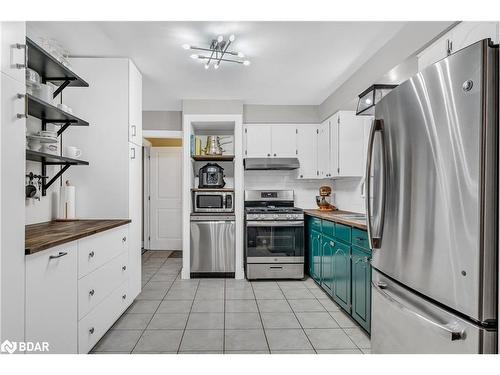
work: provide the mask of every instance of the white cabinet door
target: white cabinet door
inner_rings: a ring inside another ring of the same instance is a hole
[[[129,225],[129,268],[130,266],[129,278],[130,286],[129,293],[132,300],[140,293],[142,285],[141,282],[141,247],[142,225],[142,147],[129,142],[130,150],[129,173],[129,217],[132,221]]]
[[[77,246],[74,242],[26,256],[26,341],[39,342],[48,342],[50,353],[77,353],[77,321]]]
[[[354,112],[344,111],[339,114],[338,132],[339,136],[339,168],[338,166],[339,176],[352,177],[363,176],[364,174],[363,162],[364,128],[364,121],[362,116],[356,116]]]
[[[318,142],[317,153],[319,178],[326,178],[330,177],[330,161],[331,157],[330,155],[331,151],[330,144],[330,135],[329,120],[327,120],[319,126],[318,138]]]
[[[418,55],[418,70],[420,71],[440,60],[444,59],[447,56],[448,44],[450,41],[451,36],[447,33],[437,40],[427,48]]]
[[[339,135],[338,131],[339,113],[335,113],[329,120],[330,132],[330,177],[337,177],[339,174],[339,162],[338,164],[339,156]]]
[[[142,145],[142,76],[135,65],[129,60],[129,141],[134,143],[137,145]]]
[[[245,157],[271,157],[271,125],[251,124],[253,125],[246,125],[245,130]]]
[[[466,21],[459,24],[451,30],[451,38],[453,43],[452,48],[452,52],[455,52],[472,44],[482,39],[491,38],[496,44],[498,41],[498,22],[468,22]]]
[[[317,145],[318,135],[318,126],[310,124],[308,125],[297,125],[297,143],[298,157],[300,165],[298,172],[298,179],[313,179],[318,178],[318,167],[317,169],[318,161]]]
[[[19,82],[25,83],[25,67],[27,63],[26,44],[26,31],[25,22],[0,22],[0,49],[1,71],[9,76]]]
[[[297,126],[293,125],[271,125],[271,138],[272,142],[271,151],[273,157],[297,157]]]
[[[25,242],[25,198],[24,194],[25,178],[25,137],[26,121],[24,117],[19,118],[18,114],[25,115],[25,104],[24,97],[17,94],[25,94],[25,85],[15,80],[4,73],[0,73],[0,116],[0,193],[0,310],[0,342],[6,339],[13,341],[24,341],[24,322],[20,313],[24,312],[25,258],[24,254]]]

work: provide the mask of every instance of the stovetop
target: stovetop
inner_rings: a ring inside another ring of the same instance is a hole
[[[304,218],[303,210],[299,208],[293,207],[279,207],[270,206],[266,207],[245,207],[246,217],[247,220],[303,220]]]

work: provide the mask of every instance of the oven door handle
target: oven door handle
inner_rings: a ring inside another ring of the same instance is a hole
[[[265,220],[261,221],[247,221],[246,226],[249,227],[304,227],[304,222],[302,221],[268,221]]]

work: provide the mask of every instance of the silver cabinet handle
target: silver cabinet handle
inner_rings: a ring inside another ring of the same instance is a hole
[[[384,290],[388,288],[387,282],[380,281],[376,283],[372,281],[373,288],[377,290],[381,295],[395,305],[402,311],[428,323],[450,337],[451,341],[464,340],[466,337],[465,330],[458,326],[458,323],[446,324],[441,324],[434,321],[410,309],[400,302],[396,300]]]
[[[95,255],[94,251],[91,251],[89,254],[89,258],[93,258]]]
[[[22,44],[18,43],[13,46],[17,49],[23,49],[24,51],[24,59],[23,64],[16,63],[15,65],[16,69],[23,69],[27,68],[27,46],[26,44]]]
[[[278,154],[274,153],[274,157],[278,156],[276,155]]]
[[[303,178],[303,175],[300,175],[300,178]]]
[[[131,126],[132,132],[131,136],[132,134],[132,136],[136,136],[136,126],[134,125]]]
[[[270,154],[269,152],[267,155],[268,157],[272,155]]]
[[[95,292],[94,288],[93,290],[92,288],[89,292],[90,297],[91,296],[94,296]]]
[[[92,327],[89,329],[89,333],[91,334],[94,334],[95,330],[94,327]]]
[[[49,259],[55,259],[60,258],[68,254],[67,252],[59,252],[58,255],[51,255],[50,254]]]
[[[123,272],[124,271],[128,268],[124,265],[123,267],[122,267]]]
[[[122,297],[123,300],[125,300],[127,296],[126,294],[123,294]]]
[[[131,153],[132,155],[131,154],[131,159],[135,159],[136,157],[135,147],[132,147],[131,149]]]
[[[21,94],[19,93],[16,95],[18,99],[22,99],[24,98],[25,105],[25,109],[24,113],[18,113],[17,116],[18,119],[24,118],[28,118],[28,106],[27,97],[25,94]]]
[[[127,238],[125,235],[122,239],[122,242],[126,242]]]
[[[332,241],[330,241],[330,244],[331,246],[335,246],[335,243]]]

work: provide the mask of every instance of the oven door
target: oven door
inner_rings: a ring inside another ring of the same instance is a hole
[[[247,263],[304,263],[304,221],[247,221],[246,230],[246,253]]]

